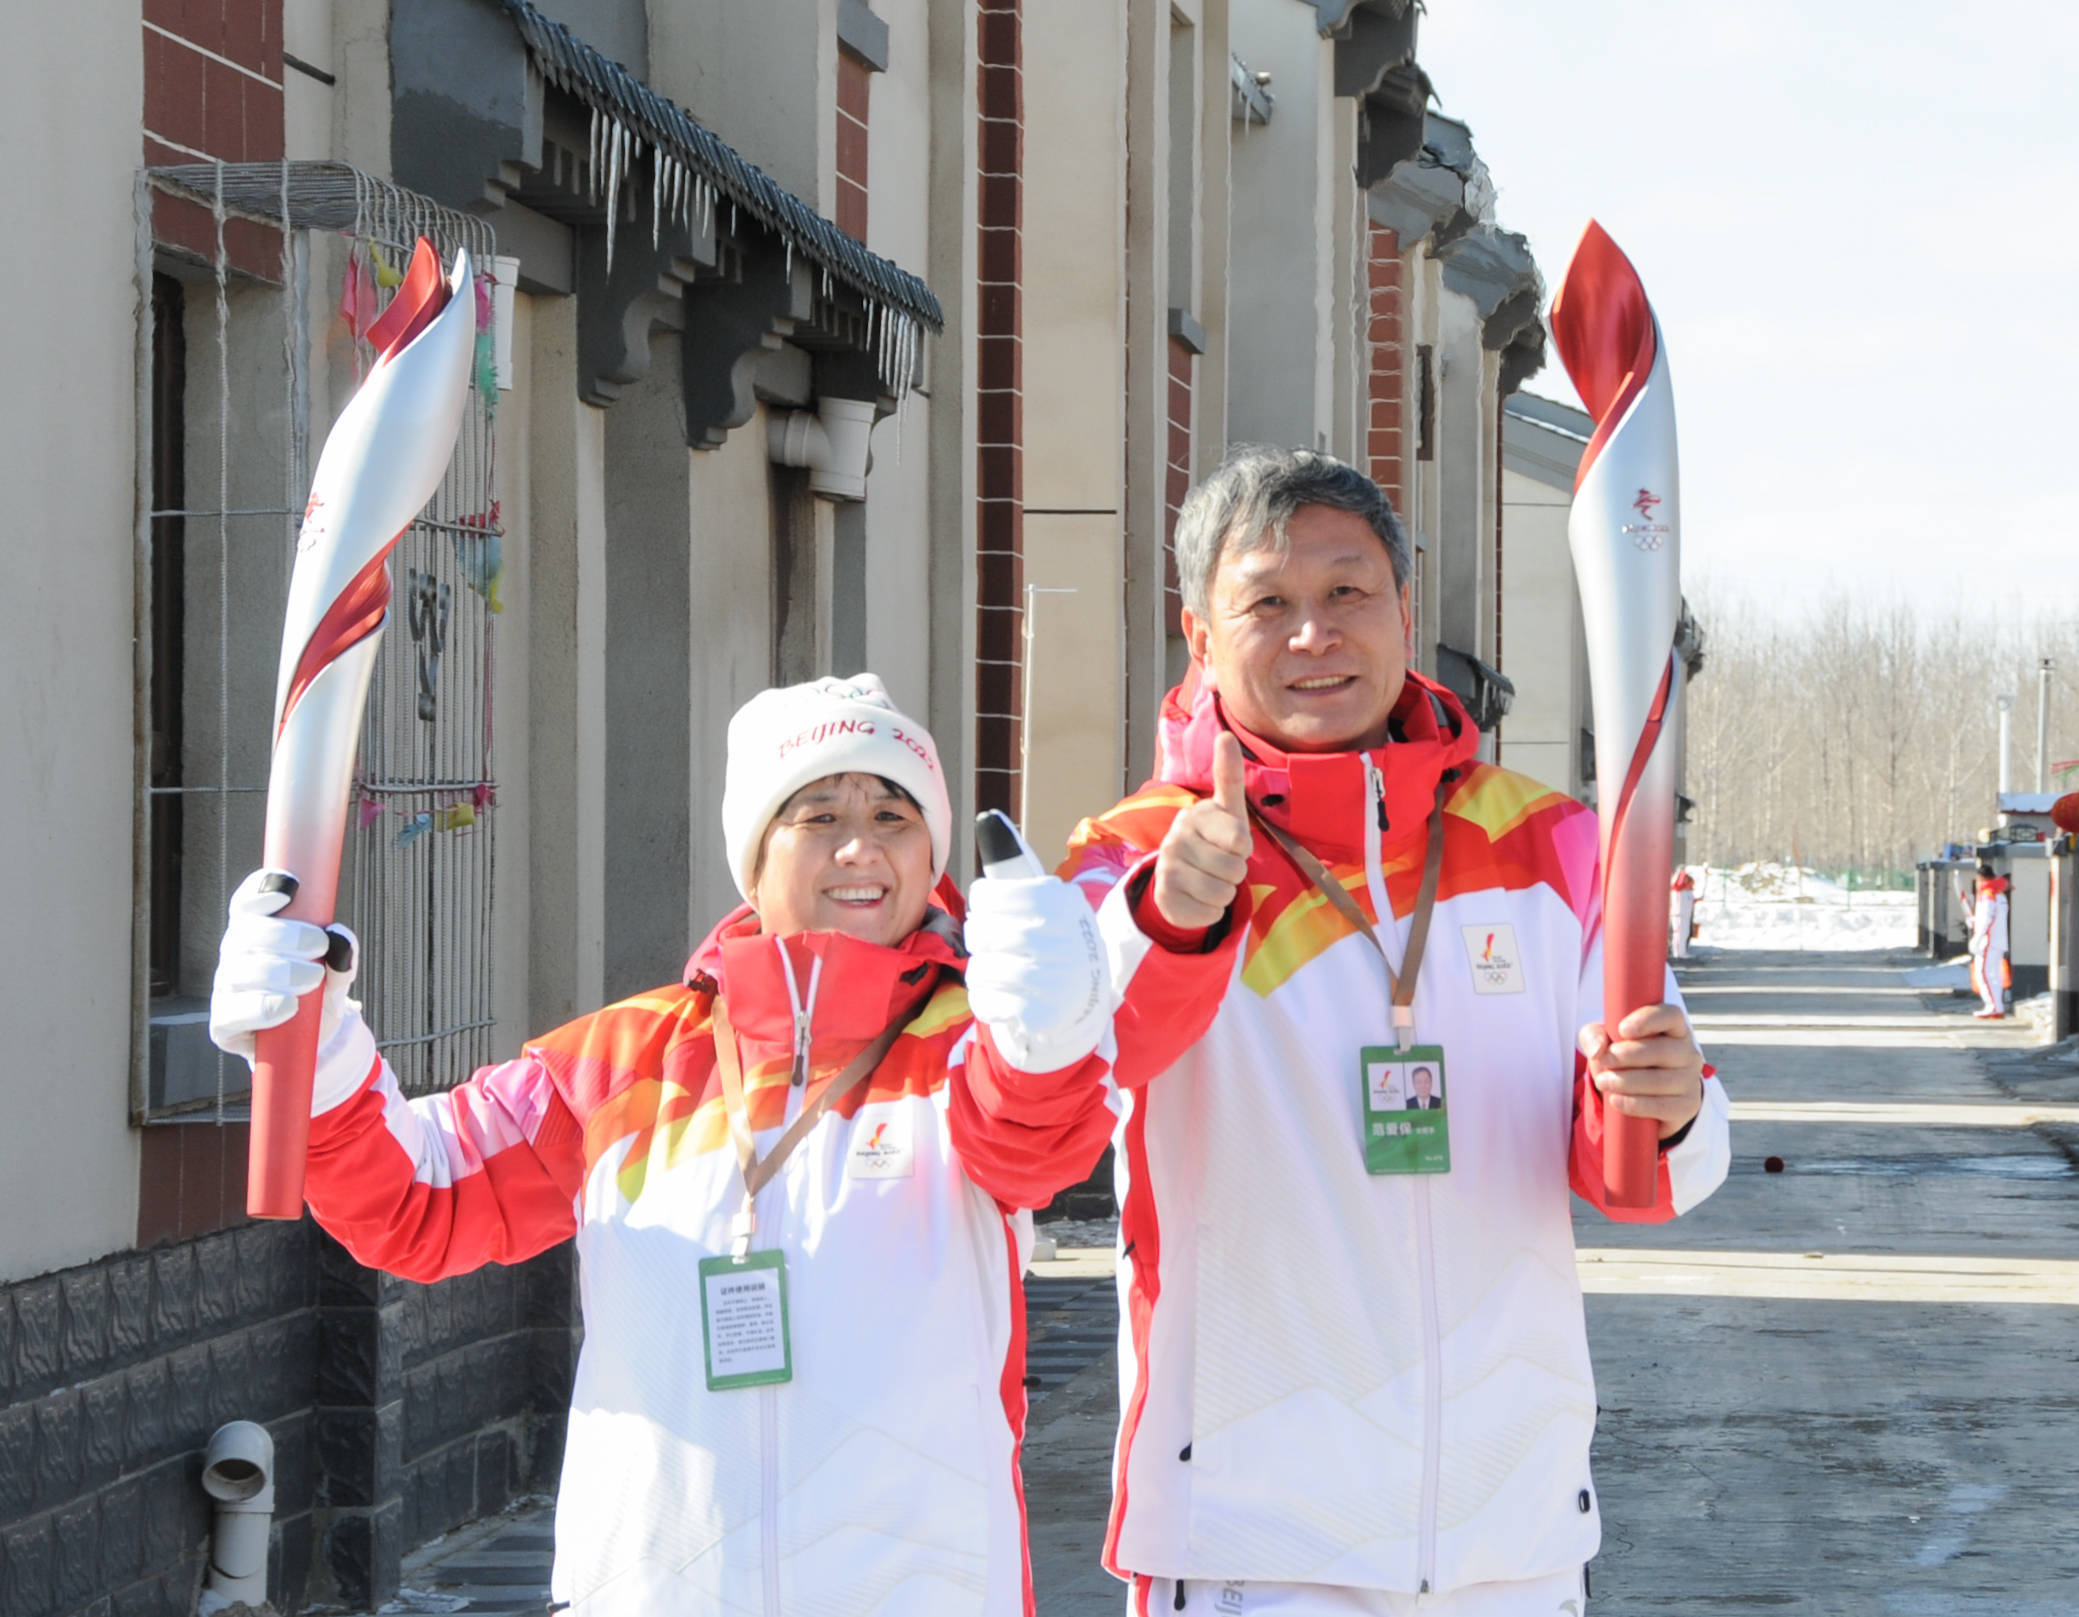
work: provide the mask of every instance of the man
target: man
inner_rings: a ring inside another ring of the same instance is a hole
[[[1410,1081],[1414,1092],[1405,1103],[1407,1109],[1438,1109],[1444,1104],[1441,1096],[1432,1095],[1435,1085],[1435,1070],[1427,1065],[1417,1065],[1411,1070]]]
[[[1973,1014],[1977,1019],[2003,1019],[2006,1013],[2006,997],[2012,982],[2008,962],[2008,894],[2011,884],[2006,878],[1997,876],[1989,863],[1981,861],[1978,866],[1975,898],[1971,908],[1969,952],[1971,985],[1981,998],[1981,1008]]]
[[[1075,833],[1063,874],[1087,889],[1114,960],[1120,1262],[1122,1414],[1105,1563],[1132,1584],[1130,1611],[1308,1617],[1414,1613],[1486,1617],[1578,1610],[1600,1529],[1587,1463],[1596,1410],[1566,1189],[1601,1200],[1603,1118],[1610,1109],[1655,1120],[1663,1145],[1656,1207],[1619,1218],[1665,1219],[1708,1196],[1727,1171],[1727,1105],[1673,1000],[1602,1027],[1596,822],[1568,797],[1476,760],[1478,736],[1454,697],[1408,670],[1410,554],[1402,528],[1372,481],[1322,454],[1243,450],[1186,500],[1175,538],[1193,672],[1165,704],[1155,781]],[[1393,1060],[1433,1064],[1451,1101],[1419,1140],[1375,1113],[1374,1073]],[[1065,1095],[1037,1084],[977,1095],[1005,1128],[1049,1126]]]

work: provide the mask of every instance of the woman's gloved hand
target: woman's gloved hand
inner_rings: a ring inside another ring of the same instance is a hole
[[[253,1063],[257,1033],[286,1023],[295,1015],[299,998],[323,984],[324,996],[320,1038],[321,1051],[333,1044],[335,1034],[349,1013],[358,1018],[359,1005],[347,996],[359,965],[355,935],[342,925],[327,929],[278,916],[297,891],[294,876],[264,869],[249,874],[232,896],[210,1003],[209,1033],[217,1047]]]
[[[1052,875],[1027,878],[982,876],[970,888],[964,938],[970,956],[965,974],[970,1005],[976,1017],[988,1027],[997,1050],[1020,1072],[1047,1073],[1075,1066],[1095,1051],[1110,1026],[1114,1005],[1107,954],[1091,907],[1078,891]]]

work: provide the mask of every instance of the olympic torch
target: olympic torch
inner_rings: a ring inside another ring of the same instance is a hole
[[[1600,819],[1605,1024],[1613,1030],[1625,1014],[1664,1000],[1670,871],[1673,857],[1676,765],[1670,716],[1675,670],[1673,647],[1680,607],[1677,439],[1668,365],[1658,323],[1633,266],[1598,224],[1589,222],[1552,305],[1551,326],[1561,359],[1596,424],[1579,464],[1568,530],[1580,595],[1591,682]],[[1657,1198],[1658,1126],[1652,1119],[1604,1113],[1603,1163],[1609,1203],[1617,1208],[1651,1207]]]
[[[391,592],[386,560],[400,535],[437,490],[460,429],[475,334],[470,260],[460,251],[445,282],[432,247],[421,238],[397,295],[367,333],[378,358],[326,438],[316,471],[291,577],[279,673],[263,843],[266,866],[293,874],[299,883],[283,915],[323,927],[333,921],[358,734]],[[323,986],[304,996],[292,1021],[258,1035],[254,1066],[247,1211],[254,1217],[292,1219],[301,1215],[312,1086],[323,999]]]

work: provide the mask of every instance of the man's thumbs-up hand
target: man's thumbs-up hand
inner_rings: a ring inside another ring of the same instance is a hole
[[[1226,914],[1246,873],[1252,842],[1245,791],[1245,776],[1240,744],[1233,735],[1224,733],[1216,737],[1213,764],[1213,795],[1194,804],[1173,821],[1159,851],[1151,895],[1163,920],[1181,932],[1210,928]]]

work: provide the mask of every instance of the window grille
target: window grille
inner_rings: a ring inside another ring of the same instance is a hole
[[[339,163],[187,164],[143,171],[138,180],[138,784],[133,991],[133,1110],[143,1122],[244,1116],[249,1074],[206,1043],[206,997],[231,886],[259,862],[275,675],[289,577],[317,443],[374,358],[362,334],[389,299],[419,235],[449,261],[460,246],[488,278],[495,244],[488,224]],[[493,482],[497,389],[481,320],[478,363],[455,456],[433,501],[400,539],[390,559],[394,593],[362,735],[340,887],[340,916],[364,944],[356,995],[408,1093],[445,1088],[489,1058],[496,809],[491,688],[501,535]],[[207,214],[213,251],[199,256],[154,243],[153,208],[163,198]],[[329,363],[332,385],[313,407],[313,357]],[[256,262],[278,240],[279,266]]]

